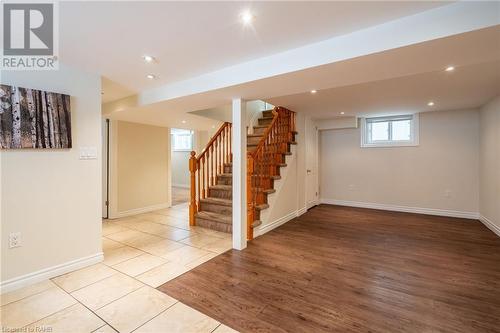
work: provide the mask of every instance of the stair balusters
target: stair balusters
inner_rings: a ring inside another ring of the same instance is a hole
[[[280,107],[276,107],[273,111],[273,119],[270,125],[266,129],[262,138],[254,151],[248,153],[247,168],[247,205],[248,209],[247,216],[247,239],[253,239],[254,222],[260,219],[260,209],[266,202],[266,191],[273,189],[274,178],[279,175],[279,169],[281,164],[285,162],[285,154],[289,152],[289,145],[294,139],[296,129],[295,113],[287,109]]]
[[[232,162],[231,138],[232,134],[232,124],[226,121],[211,139],[204,150],[196,157],[196,152],[192,151],[189,164],[191,187],[189,211],[189,219],[190,225],[195,225],[195,215],[199,209],[201,199],[208,197],[209,187],[216,183],[217,174],[223,172],[223,164]]]
[[[253,230],[260,218],[260,210],[266,205],[267,195],[274,187],[274,180],[279,177],[279,171],[285,160],[285,155],[289,152],[290,144],[294,142],[296,130],[296,113],[281,107],[275,107],[272,111],[273,117],[271,123],[265,130],[261,139],[253,151],[247,153],[247,239],[253,239]],[[196,225],[195,216],[200,209],[200,200],[210,196],[209,188],[217,183],[217,175],[225,172],[224,163],[232,163],[232,123],[225,122],[211,139],[200,155],[196,156],[196,152],[192,151],[189,165],[191,184],[191,194],[189,210],[190,225]]]

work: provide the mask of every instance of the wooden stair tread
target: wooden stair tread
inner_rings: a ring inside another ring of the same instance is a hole
[[[231,206],[232,208],[232,200],[228,199],[217,198],[213,197],[206,197],[208,198],[200,199],[201,204],[202,203],[214,204],[218,205],[227,206]]]
[[[265,204],[265,203],[263,204],[257,205],[256,204],[255,209],[259,210],[263,210],[269,208],[269,204]]]
[[[213,172],[216,177],[216,183],[211,185],[207,184],[204,185],[208,192],[208,196],[200,200],[199,211],[194,214],[195,219],[199,219],[200,225],[202,227],[224,232],[232,233],[232,194],[233,186],[231,185],[233,176],[232,171],[233,163],[229,160],[230,162],[222,163],[222,171],[219,166]],[[259,185],[263,187],[253,189],[254,193],[264,200],[259,199],[260,204],[254,206],[256,220],[251,223],[251,228],[255,228],[263,224],[259,218],[261,211],[270,207],[267,199],[269,194],[277,192],[273,184],[270,180],[278,180],[283,178],[279,175],[269,175],[267,170],[261,170],[266,174],[253,174],[252,177],[262,177],[265,182]],[[276,115],[275,110],[281,117],[280,109],[272,108],[274,109],[262,111],[262,115],[258,118],[257,123],[253,128],[253,132],[247,135],[247,150],[251,152],[255,151],[268,131]],[[281,143],[283,143],[276,152],[265,150],[260,157],[265,160],[271,158],[267,163],[272,162],[269,166],[272,166],[270,173],[279,173],[279,169],[275,167],[288,167],[284,155],[292,155],[290,149],[290,145],[296,145],[297,143],[294,135],[283,137]],[[292,131],[292,134],[298,134],[298,131]],[[284,114],[289,117],[288,113]]]
[[[232,190],[232,185],[213,185],[208,187],[210,188],[208,189],[221,190]]]
[[[219,223],[232,224],[232,217],[227,215],[223,215],[218,213],[206,211],[200,211],[194,215],[198,218],[201,218],[212,221],[219,222]]]
[[[261,225],[262,223],[262,221],[260,220],[256,220],[252,223],[251,227],[254,228],[255,228]]]
[[[274,180],[281,179],[281,176],[280,175],[276,175],[272,176],[266,175],[254,174],[251,176],[258,177],[270,177],[272,179],[276,179]]]

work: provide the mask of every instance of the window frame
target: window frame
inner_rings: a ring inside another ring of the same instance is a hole
[[[190,130],[184,130],[186,131],[185,133],[173,132],[171,133],[172,147],[172,151],[177,152],[189,152],[193,150],[194,140],[194,131]],[[183,136],[190,137],[190,147],[188,148],[176,148],[175,144],[177,142],[175,138],[177,136]]]
[[[367,117],[361,118],[361,147],[365,148],[388,147],[404,147],[419,146],[419,113],[414,114],[407,114],[378,117]],[[385,121],[389,122],[389,140],[371,141],[369,139],[369,126],[370,120],[375,120],[379,122],[383,122]],[[410,140],[391,140],[392,136],[392,122],[396,121],[399,120],[410,120]]]

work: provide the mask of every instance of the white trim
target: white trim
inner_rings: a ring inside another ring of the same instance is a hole
[[[298,211],[294,211],[268,224],[259,226],[255,232],[255,237],[261,236],[262,235],[282,225],[296,217],[299,216]]]
[[[367,119],[376,118],[385,118],[388,122],[392,119],[397,118],[403,116],[410,116],[408,115],[393,115],[385,117],[364,117],[360,119],[361,127],[361,148],[378,148],[401,147],[414,147],[419,145],[419,113],[414,114],[410,114],[411,118],[411,123],[410,128],[411,132],[411,136],[409,141],[380,141],[372,142],[368,141],[367,132]],[[389,134],[391,136],[392,132],[391,130]]]
[[[447,210],[428,208],[413,207],[374,203],[360,202],[321,198],[321,203],[328,204],[346,206],[364,208],[384,210],[393,211],[413,213],[431,215],[443,216],[460,218],[473,219],[479,219],[479,212],[474,212]]]
[[[300,208],[297,212],[297,216],[300,216],[307,212],[308,208],[309,207],[302,207],[304,208]]]
[[[110,219],[114,219],[119,218],[145,213],[170,207],[169,203],[163,203],[161,204],[148,206],[140,208],[133,209],[116,213],[116,215],[110,217]]]
[[[498,236],[500,237],[500,227],[496,225],[490,220],[489,219],[482,215],[480,215],[479,218],[480,221],[493,232]]]
[[[76,270],[101,262],[104,259],[103,252],[99,252],[99,253],[57,265],[44,269],[7,280],[0,283],[0,293],[2,294],[8,292],[27,286],[64,274]]]
[[[309,202],[306,204],[306,210],[307,210],[319,204],[318,200],[314,200]]]
[[[185,184],[172,184],[172,187],[175,187],[189,189],[190,187],[190,186]]]

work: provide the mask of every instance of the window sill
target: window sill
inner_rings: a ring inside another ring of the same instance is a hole
[[[401,143],[363,143],[361,144],[361,148],[382,148],[401,147],[415,147],[420,146],[418,142],[403,142]]]

